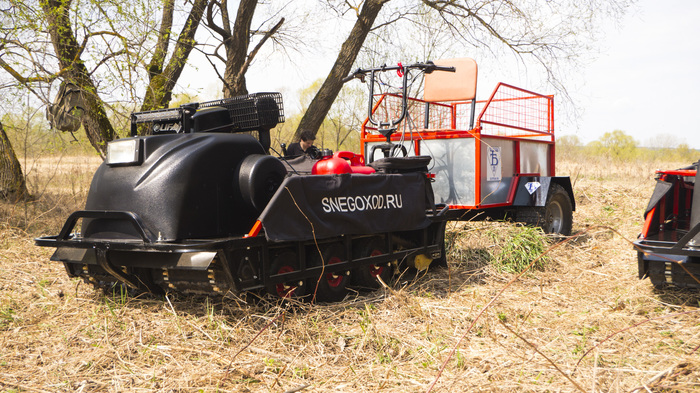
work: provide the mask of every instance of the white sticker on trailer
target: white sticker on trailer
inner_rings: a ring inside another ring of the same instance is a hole
[[[496,147],[488,146],[487,151],[487,181],[502,181],[501,155],[501,147]]]
[[[531,195],[542,185],[538,182],[529,182],[525,184],[525,186],[530,195]]]

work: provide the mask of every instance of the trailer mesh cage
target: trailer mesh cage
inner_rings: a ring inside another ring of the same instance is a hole
[[[535,139],[540,140],[551,140],[554,128],[553,109],[553,97],[539,94],[500,82],[489,100],[485,102],[477,120],[477,127],[480,127],[483,134],[507,137]]]
[[[192,125],[191,118],[199,110],[217,107],[227,109],[228,117],[225,122],[229,132],[239,132],[259,130],[268,130],[285,121],[282,95],[278,93],[264,93],[258,93],[198,103],[185,104],[177,108],[164,109],[131,113],[131,134],[135,137],[140,130],[147,130],[146,133],[183,133],[192,132]]]
[[[553,97],[536,93],[500,82],[488,100],[427,103],[423,100],[408,97],[408,119],[399,125],[399,131],[409,134],[413,131],[464,131],[471,130],[471,126],[476,123],[478,133],[485,135],[546,141],[552,141],[554,128],[553,105]],[[397,94],[384,94],[379,96],[373,111],[373,117],[379,121],[398,117],[402,109],[402,96]],[[364,129],[369,132],[376,132],[377,128],[370,124],[365,124]],[[472,113],[476,113],[476,118],[472,120]]]
[[[428,155],[432,157],[430,172],[434,175],[432,187],[436,203],[446,205],[454,211],[487,208],[509,208],[514,203],[521,181],[532,182],[534,178],[555,176],[553,96],[540,94],[500,82],[486,101],[473,99],[454,101],[429,102],[423,99],[407,97],[407,112],[405,118],[397,125],[395,133],[390,136],[392,144],[402,146],[395,151],[405,151],[405,155]],[[371,108],[373,119],[378,122],[387,122],[401,116],[404,100],[401,94],[387,94],[377,95],[376,104]],[[376,126],[367,120],[363,123],[361,136],[362,150],[368,163],[387,154],[379,149],[387,142]]]

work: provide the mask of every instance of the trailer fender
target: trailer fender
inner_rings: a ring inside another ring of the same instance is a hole
[[[540,176],[522,176],[519,179],[514,199],[512,205],[518,207],[523,206],[534,207],[532,206],[544,207],[552,184],[558,184],[568,193],[572,206],[574,212],[576,207],[570,178],[567,176],[554,177]]]

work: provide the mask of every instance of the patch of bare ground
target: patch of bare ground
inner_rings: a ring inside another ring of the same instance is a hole
[[[275,392],[296,391],[422,392],[493,391],[679,392],[700,390],[700,313],[698,292],[654,289],[648,280],[637,280],[636,253],[630,244],[642,227],[642,213],[653,188],[653,170],[658,167],[679,167],[688,163],[626,164],[592,162],[559,162],[559,174],[571,175],[576,195],[574,231],[581,234],[550,249],[544,269],[530,270],[521,277],[496,271],[491,262],[508,235],[519,228],[507,223],[478,222],[449,224],[449,266],[420,274],[403,274],[388,289],[353,295],[336,304],[289,304],[256,293],[211,297],[170,294],[166,297],[104,295],[79,281],[68,278],[61,265],[49,261],[51,251],[33,246],[32,237],[56,232],[69,212],[81,207],[89,180],[75,188],[44,183],[45,192],[27,207],[2,205],[0,244],[0,391],[56,392],[179,391]]]

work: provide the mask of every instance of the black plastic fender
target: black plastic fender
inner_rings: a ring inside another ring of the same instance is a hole
[[[523,176],[519,178],[515,196],[513,202],[513,206],[533,206],[541,207],[545,206],[552,183],[560,185],[567,193],[571,202],[573,212],[576,208],[570,177],[566,176],[553,177],[537,176]]]
[[[250,135],[221,133],[187,133],[183,134],[169,134],[141,137],[143,160],[134,164],[114,166],[104,163],[96,170],[87,198],[85,210],[130,212],[142,220],[144,228],[157,239],[170,241],[197,238],[218,238],[248,233],[258,215],[255,209],[246,208],[246,203],[237,188],[238,171],[243,160],[251,156],[264,154],[264,150],[258,141]],[[81,231],[84,237],[109,239],[130,238],[142,238],[127,221],[110,217],[84,219]]]

